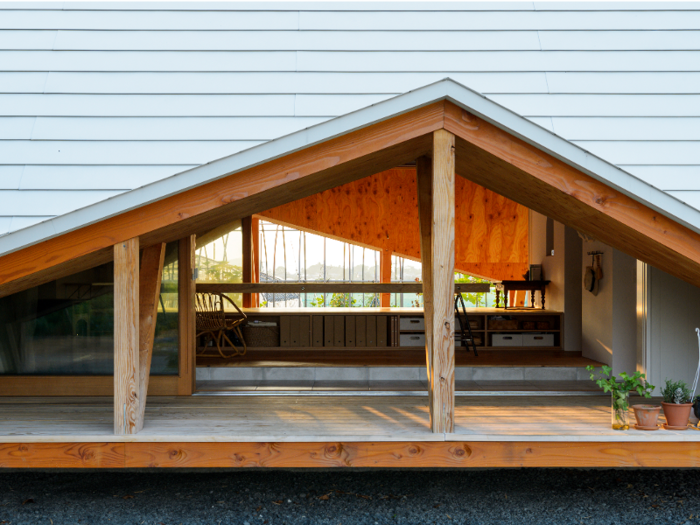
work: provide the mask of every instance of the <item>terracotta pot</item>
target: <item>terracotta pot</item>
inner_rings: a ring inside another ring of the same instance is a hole
[[[685,428],[687,425],[692,407],[692,403],[679,404],[667,403],[663,402],[662,405],[668,426],[673,427],[681,427]]]
[[[656,428],[658,418],[661,408],[660,406],[648,405],[641,404],[643,405],[633,405],[632,408],[634,411],[638,427],[647,428]]]

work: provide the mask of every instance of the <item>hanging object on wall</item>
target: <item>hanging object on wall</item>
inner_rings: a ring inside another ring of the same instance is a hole
[[[584,288],[595,296],[597,296],[599,289],[599,282],[603,277],[603,272],[600,257],[603,253],[596,251],[586,253],[592,257],[591,265],[586,267],[584,273],[583,284]]]

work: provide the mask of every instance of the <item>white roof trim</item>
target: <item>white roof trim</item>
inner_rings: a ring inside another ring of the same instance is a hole
[[[448,100],[575,168],[663,214],[700,234],[700,211],[611,164],[456,82],[448,78],[438,82],[348,114],[175,175],[43,222],[0,237],[0,256],[9,253],[117,215],[280,157],[441,100]]]

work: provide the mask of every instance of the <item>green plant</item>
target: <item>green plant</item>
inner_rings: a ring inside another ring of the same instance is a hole
[[[665,382],[665,388],[661,388],[661,392],[665,403],[676,404],[691,403],[692,393],[685,382],[681,381],[674,381],[667,379]]]
[[[590,372],[590,379],[596,382],[596,384],[606,392],[610,392],[614,395],[617,393],[626,393],[635,392],[640,396],[647,398],[651,398],[651,393],[656,387],[647,382],[645,374],[638,371],[631,376],[625,372],[620,373],[618,377],[611,374],[612,368],[605,365],[601,367],[602,375],[596,375],[595,367],[589,365],[585,368]]]
[[[620,373],[617,377],[611,374],[612,368],[608,366],[602,366],[601,369],[602,374],[597,375],[594,367],[589,365],[585,368],[590,372],[590,378],[600,387],[606,392],[610,392],[612,397],[613,423],[613,429],[620,430],[626,430],[628,427],[626,420],[626,415],[629,408],[629,392],[635,392],[642,397],[651,398],[651,393],[655,387],[647,382],[644,374],[638,371],[631,375],[624,372]]]

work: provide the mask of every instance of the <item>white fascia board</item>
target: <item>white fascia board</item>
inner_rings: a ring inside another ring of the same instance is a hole
[[[503,130],[552,155],[573,167],[610,186],[666,216],[687,226],[700,234],[700,211],[661,191],[575,145],[450,79],[446,79],[286,136],[172,176],[75,211],[0,237],[0,254],[5,254],[123,213],[241,171],[416,109],[440,100],[446,99],[484,119]]]

